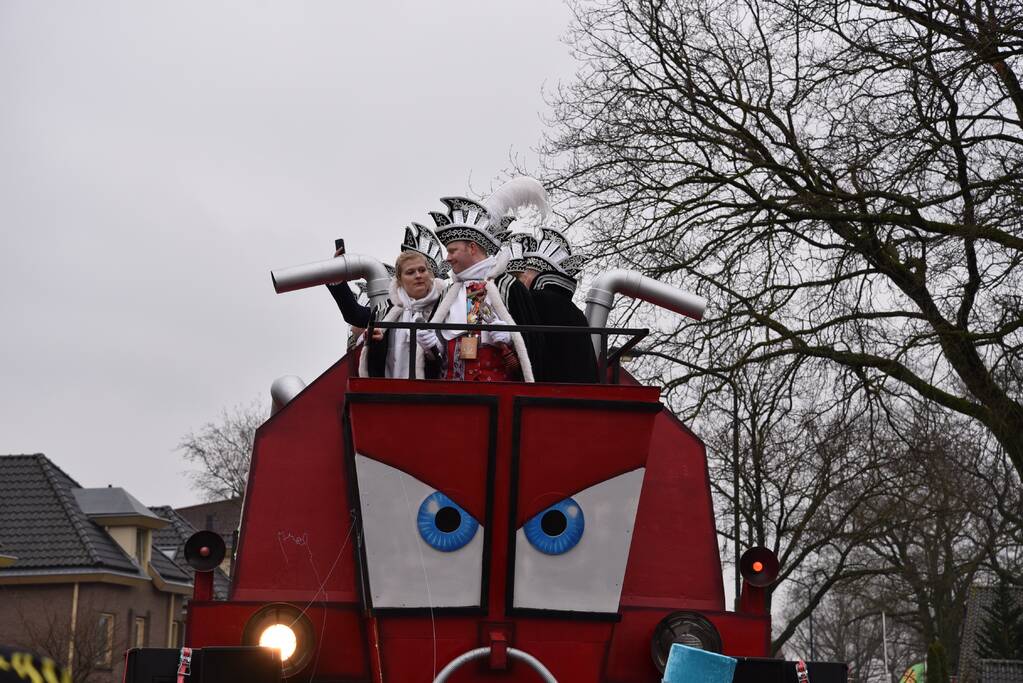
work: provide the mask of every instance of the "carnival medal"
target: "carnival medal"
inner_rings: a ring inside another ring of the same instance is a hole
[[[486,286],[484,282],[474,281],[466,284],[466,315],[468,324],[479,324],[487,319],[489,310],[486,300]],[[469,332],[460,339],[460,355],[463,360],[476,360],[478,356],[479,332]]]

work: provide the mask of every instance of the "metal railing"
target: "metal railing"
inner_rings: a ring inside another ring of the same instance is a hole
[[[620,358],[649,334],[649,330],[645,328],[618,328],[575,326],[525,325],[509,325],[415,322],[377,322],[371,318],[366,329],[366,339],[371,340],[373,329],[410,329],[410,339],[408,355],[409,379],[416,379],[416,350],[418,346],[414,339],[415,333],[419,330],[441,330],[536,333],[547,334],[587,334],[600,337],[598,360],[598,383],[607,383],[607,370],[613,363],[614,369],[614,381],[617,382]],[[630,339],[620,347],[616,348],[609,356],[608,347],[608,336],[631,335]]]

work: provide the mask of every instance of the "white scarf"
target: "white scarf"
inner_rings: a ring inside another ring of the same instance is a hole
[[[451,286],[458,289],[458,293],[448,314],[447,319],[443,322],[452,323],[467,323],[467,310],[466,283],[474,281],[485,281],[498,260],[491,256],[475,264],[466,268],[459,273],[452,273],[453,284]],[[466,332],[457,330],[443,330],[440,335],[447,340],[453,339]],[[481,343],[489,343],[489,333],[485,332],[481,335]],[[494,320],[493,324],[501,324],[501,320]]]
[[[428,319],[430,311],[444,291],[445,287],[440,279],[434,278],[431,289],[423,298],[413,300],[403,288],[395,283],[391,288],[391,296],[396,306],[402,310],[399,320],[403,322],[424,321]],[[391,378],[408,378],[408,361],[409,345],[411,338],[410,329],[393,329],[389,331],[391,336],[385,368],[385,376]]]
[[[509,252],[503,250],[496,258],[492,269],[485,273],[488,301],[492,304],[498,320],[506,324],[512,325],[516,323],[502,300],[500,292],[493,279],[504,273],[510,256]],[[463,322],[465,319],[465,304],[464,285],[460,283],[461,278],[471,275],[478,277],[480,273],[475,270],[466,270],[457,275],[435,310],[432,322],[450,322],[453,318],[453,308],[458,295],[462,294],[460,303]],[[534,381],[531,364],[521,333],[511,332],[513,346],[521,364],[524,380],[529,383]]]
[[[452,275],[454,282],[465,282],[470,281],[485,280],[490,270],[498,262],[495,257],[491,256],[475,264],[464,269],[459,273],[453,273]]]

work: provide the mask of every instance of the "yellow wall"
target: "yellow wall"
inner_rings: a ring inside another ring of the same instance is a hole
[[[134,558],[136,555],[136,534],[138,527],[132,526],[124,526],[122,527],[105,527],[107,532],[130,557]],[[145,562],[150,562],[151,536],[151,531],[147,529],[145,532],[146,541],[145,552]]]

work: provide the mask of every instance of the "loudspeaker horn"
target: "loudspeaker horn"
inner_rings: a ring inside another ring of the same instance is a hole
[[[226,547],[224,540],[220,535],[212,531],[205,530],[196,532],[186,541],[184,549],[185,559],[189,566],[198,571],[210,571],[219,565],[225,557]]]
[[[747,583],[756,587],[765,587],[773,583],[777,577],[780,566],[776,554],[768,548],[760,547],[753,547],[744,552],[740,559],[740,574]]]

